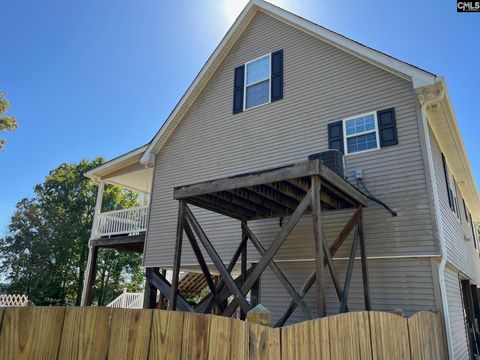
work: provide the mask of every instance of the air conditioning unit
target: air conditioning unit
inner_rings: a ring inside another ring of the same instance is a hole
[[[328,167],[339,175],[343,178],[345,178],[345,171],[344,156],[339,150],[332,149],[309,155],[307,159],[312,160],[320,159],[323,164]]]

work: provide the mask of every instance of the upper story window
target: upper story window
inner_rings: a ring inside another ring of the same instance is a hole
[[[345,155],[359,153],[386,147],[398,144],[395,110],[394,108],[390,108],[351,117],[328,124],[328,144],[330,149],[337,149]]]
[[[345,154],[351,154],[379,148],[378,132],[377,128],[376,113],[371,113],[344,120],[344,133],[346,141],[345,146]]]
[[[245,89],[244,93],[245,95],[245,99],[244,103],[246,109],[265,104],[270,102],[270,79],[271,75],[270,70],[270,54],[269,54],[258,59],[252,61],[246,64]]]
[[[233,114],[240,113],[245,110],[253,108],[279,100],[283,98],[283,49],[278,51],[264,55],[235,68],[234,75],[233,108]]]

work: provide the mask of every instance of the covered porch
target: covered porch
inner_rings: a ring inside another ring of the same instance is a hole
[[[143,146],[105,163],[98,167],[87,172],[85,176],[98,182],[98,190],[92,228],[89,244],[89,251],[84,288],[82,296],[82,305],[87,306],[91,304],[92,289],[96,273],[97,258],[99,249],[106,248],[130,252],[143,253],[149,210],[149,206],[153,175],[153,168],[147,167],[140,163],[140,158],[147,146]],[[136,193],[139,205],[134,207],[109,211],[103,211],[105,204],[104,197],[106,184],[118,186]]]

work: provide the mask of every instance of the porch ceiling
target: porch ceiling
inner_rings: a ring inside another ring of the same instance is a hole
[[[147,193],[149,194],[152,186],[153,172],[153,168],[149,168],[140,163],[140,159],[146,147],[146,144],[125,154],[115,158],[85,173],[86,177],[99,181],[103,180],[108,183],[121,186],[130,189]]]

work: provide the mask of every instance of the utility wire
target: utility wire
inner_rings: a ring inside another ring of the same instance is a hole
[[[388,211],[392,214],[393,218],[394,217],[399,215],[387,205],[383,202],[375,197],[368,189],[361,178],[360,178],[358,179],[357,180],[357,185],[361,184],[365,192],[359,189],[359,186],[357,186],[357,189],[369,199],[375,202],[376,202],[382,206]]]

